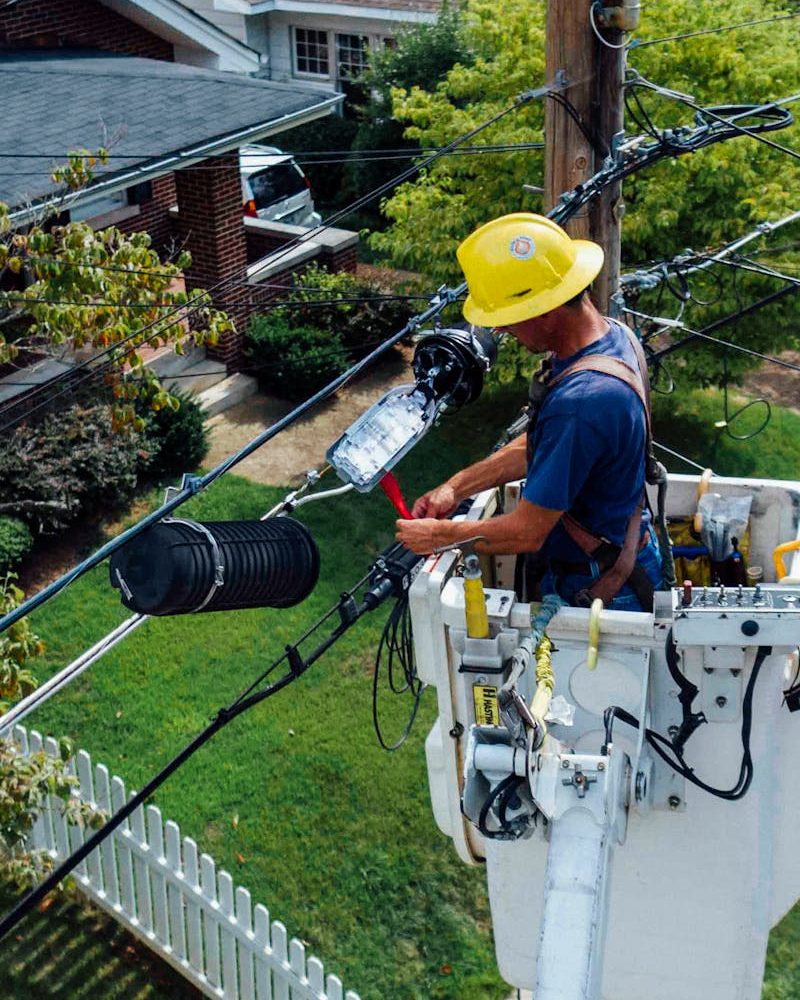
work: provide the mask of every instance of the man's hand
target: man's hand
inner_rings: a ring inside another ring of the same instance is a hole
[[[427,555],[440,546],[448,543],[449,539],[448,529],[452,528],[452,522],[439,520],[435,518],[422,518],[418,519],[400,519],[396,521],[396,539],[418,555]]]
[[[412,516],[416,519],[438,519],[445,518],[455,510],[460,500],[454,489],[449,483],[445,482],[417,499],[412,508]]]

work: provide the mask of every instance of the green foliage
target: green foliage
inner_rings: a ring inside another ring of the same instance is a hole
[[[0,635],[0,714],[4,713],[12,704],[28,694],[37,686],[36,680],[25,665],[27,661],[43,654],[45,645],[34,632],[28,619],[24,618]],[[15,574],[7,573],[0,580],[0,615],[4,615],[15,609],[24,598],[24,593],[14,584]]]
[[[211,344],[234,327],[225,314],[214,308],[209,294],[198,288],[187,294],[181,276],[191,263],[191,256],[184,250],[171,262],[162,262],[152,249],[150,236],[144,232],[127,235],[113,227],[94,232],[88,224],[80,222],[50,226],[47,215],[24,232],[11,233],[8,221],[8,207],[0,203],[0,364],[14,360],[25,349],[48,353],[83,350],[93,355],[119,344],[121,349],[105,356],[107,382],[113,386],[116,403],[108,412],[115,430],[132,423],[141,431],[142,419],[136,416],[133,401],[140,395],[158,408],[170,400],[154,373],[146,367],[139,349],[145,345],[157,347],[170,343],[181,354],[188,343]],[[68,194],[92,183],[95,165],[106,162],[108,152],[70,151],[67,164],[55,169],[51,178]],[[181,306],[192,307],[191,330],[181,319]],[[56,202],[49,207],[49,216],[57,215],[63,203]],[[13,278],[24,273],[24,283]]]
[[[341,340],[337,336],[313,327],[290,324],[287,318],[273,314],[254,316],[247,331],[248,353],[259,380],[265,389],[283,398],[298,400],[307,398],[344,372],[348,366],[347,355]]]
[[[103,815],[71,795],[79,780],[67,773],[66,766],[73,750],[68,740],[61,740],[59,758],[40,752],[24,756],[11,739],[0,739],[0,885],[11,883],[20,890],[35,885],[54,864],[47,851],[27,849],[26,840],[49,794],[63,799],[63,811],[69,822],[99,824]],[[0,635],[0,713],[5,712],[12,704],[36,688],[36,681],[26,665],[28,661],[44,653],[44,644],[33,631],[28,620],[23,618]],[[21,603],[25,595],[13,582],[13,577],[8,574],[0,582],[0,614],[7,614]]]
[[[382,290],[373,283],[360,279],[351,272],[330,272],[325,268],[312,263],[296,280],[295,287],[286,297],[294,305],[284,313],[292,323],[317,327],[340,339],[352,359],[357,359],[370,351],[380,342],[403,327],[415,310],[409,302],[402,299],[381,299]],[[320,300],[338,300],[328,305],[315,305]]]
[[[20,561],[27,555],[33,545],[33,537],[27,525],[18,519],[0,516],[0,572],[15,568]]]
[[[296,281],[295,288],[285,296],[293,307],[276,309],[253,318],[247,333],[249,357],[264,387],[275,394],[291,399],[302,399],[321,388],[388,337],[404,327],[413,310],[404,299],[375,299],[382,294],[379,289],[349,272],[332,273],[313,263]],[[317,305],[321,299],[329,304]]]
[[[201,407],[191,395],[177,391],[172,393],[173,404],[155,411],[139,406],[140,413],[145,419],[145,436],[150,454],[147,464],[147,473],[156,478],[193,471],[205,459],[209,446],[209,434]]]
[[[409,148],[409,159],[372,160],[355,158],[347,168],[350,189],[357,193],[372,190],[390,180],[410,164],[411,158],[419,148],[419,142],[405,136],[405,126],[392,115],[392,92],[398,88],[409,90],[414,86],[433,91],[455,64],[470,65],[474,56],[465,35],[461,10],[458,5],[444,4],[434,24],[421,23],[404,27],[396,36],[395,46],[372,50],[368,68],[359,81],[369,98],[361,113],[358,129],[352,143],[352,151]]]
[[[795,209],[800,195],[800,176],[786,155],[744,136],[642,171],[625,181],[624,260],[635,262],[668,257],[687,246],[713,246],[737,236],[763,220],[775,219]],[[401,186],[383,207],[392,227],[372,236],[371,244],[396,266],[422,271],[435,283],[461,280],[455,256],[456,245],[481,223],[509,211],[542,211],[541,197],[522,190],[523,183],[541,184],[543,153],[528,150],[487,156],[447,157],[435,164],[423,178]],[[496,6],[488,0],[467,0],[463,14],[465,42],[476,56],[471,65],[456,64],[436,87],[399,87],[392,92],[394,116],[406,124],[405,137],[426,146],[442,145],[511,105],[516,94],[544,81],[544,5],[510,0],[499,19]],[[692,94],[701,105],[762,101],[800,91],[800,62],[794,57],[800,42],[800,20],[791,20],[630,50],[629,65],[657,83]],[[651,38],[772,16],[786,8],[773,0],[677,0],[644,8],[639,35]],[[787,300],[742,322],[741,336],[755,349],[772,351],[797,344],[797,300]],[[543,109],[541,101],[516,111],[481,134],[480,142],[515,143],[543,140]],[[687,374],[698,384],[717,384],[725,377],[719,352],[696,347],[683,363]],[[656,94],[643,94],[644,103],[658,127],[695,123],[692,109]],[[737,293],[727,285],[711,306],[688,309],[686,319],[694,329],[736,309]],[[745,304],[777,286],[750,275],[739,283],[738,295]],[[797,149],[798,125],[771,137]],[[731,357],[731,375],[737,378],[750,362]],[[628,118],[626,128],[635,135],[639,128]]]
[[[397,34],[394,45],[375,50],[370,55],[370,63],[360,82],[375,94],[374,99],[388,114],[391,110],[391,91],[397,88],[410,89],[415,86],[432,91],[456,64],[467,65],[472,63],[474,56],[469,35],[464,30],[464,17],[459,4],[444,3],[434,23],[420,23],[403,27]]]
[[[48,414],[38,425],[23,424],[14,429],[0,449],[0,510],[24,519],[38,533],[53,533],[82,517],[115,510],[131,498],[136,487],[138,473],[148,459],[144,440],[137,432],[115,433],[111,425],[110,408],[104,404],[75,405],[62,412]]]

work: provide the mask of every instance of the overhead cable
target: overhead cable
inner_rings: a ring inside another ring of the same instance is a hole
[[[205,296],[220,295],[243,277],[254,278],[267,266],[272,266],[299,246],[313,239],[342,219],[385,193],[431,164],[447,153],[517,110],[557,89],[565,89],[573,84],[552,83],[520,93],[514,103],[450,142],[429,157],[413,165],[332,215],[321,225],[309,230],[294,239],[269,257],[269,262],[253,269],[249,266],[209,287],[187,302],[176,307],[164,317],[154,320],[111,345],[94,357],[81,363],[71,371],[71,385],[28,410],[29,415],[54,401],[66,393],[71,393],[88,378],[93,378],[98,358],[109,357],[113,359],[106,363],[106,370],[127,356],[124,349],[120,358],[120,348],[158,325],[157,330],[126,353],[131,353],[152,340],[162,336],[169,328],[185,321],[187,317],[206,305]],[[94,370],[87,376],[83,376],[76,382],[74,378],[75,372],[86,367]],[[165,325],[158,326],[171,316],[176,316]]]
[[[746,27],[774,23],[791,19],[800,15],[800,10],[790,13],[779,15],[773,17],[751,20],[729,25],[720,26],[715,28],[704,29],[653,39],[646,40],[633,39],[628,44],[629,51],[680,40],[702,36],[720,34]]]
[[[319,403],[330,396],[387,350],[448,305],[457,301],[466,293],[466,282],[454,288],[444,288],[434,297],[429,308],[414,318],[399,332],[373,351],[364,359],[256,437],[247,445],[200,479],[189,479],[170,501],[103,546],[87,559],[0,619],[0,632],[32,611],[103,560],[132,537],[168,514],[199,490],[204,488]],[[564,196],[548,215],[556,222],[562,223],[572,217],[582,206],[600,193],[605,186],[668,155],[681,155],[731,137],[736,133],[729,130],[730,122],[723,118],[721,123],[701,121],[694,129],[671,130],[670,144],[654,143],[642,148],[618,147],[615,158],[609,158],[593,177]],[[770,130],[783,127],[794,119],[786,112],[778,116],[775,104],[737,107],[731,116],[762,117],[759,129]],[[510,113],[516,106],[549,93],[554,87],[548,86],[520,95],[517,104],[500,112],[489,121],[466,134],[462,141]]]

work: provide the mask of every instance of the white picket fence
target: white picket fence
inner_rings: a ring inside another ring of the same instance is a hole
[[[325,973],[321,960],[307,956],[305,946],[297,939],[288,940],[286,928],[261,905],[252,906],[250,892],[240,886],[206,854],[199,854],[195,841],[182,836],[176,822],[164,822],[157,806],[141,807],[74,870],[78,887],[207,996],[235,1000],[360,1000],[352,990],[344,994],[340,978]],[[102,764],[93,765],[89,754],[81,749],[74,758],[74,771],[80,782],[80,798],[112,814],[126,803],[126,786]],[[64,820],[59,799],[52,797],[32,831],[31,846],[46,849],[61,860],[83,843],[84,832]],[[43,750],[58,756],[57,742],[17,725],[13,735],[24,754]]]

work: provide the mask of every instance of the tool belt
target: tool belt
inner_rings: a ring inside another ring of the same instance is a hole
[[[642,507],[638,504],[629,520],[623,545],[619,546],[605,539],[592,535],[568,514],[562,518],[562,524],[569,535],[586,553],[591,561],[581,562],[551,559],[550,566],[553,572],[561,576],[577,575],[591,577],[593,570],[592,562],[600,569],[600,576],[588,587],[576,592],[575,605],[581,607],[589,607],[594,599],[599,597],[607,608],[626,583],[633,591],[644,610],[652,608],[655,587],[643,567],[636,562],[638,554],[650,541],[649,530],[640,537]]]

